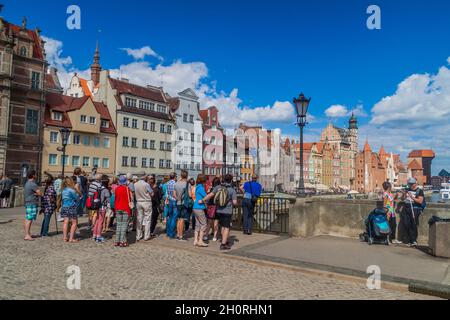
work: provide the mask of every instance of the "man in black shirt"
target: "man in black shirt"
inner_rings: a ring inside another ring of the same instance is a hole
[[[405,233],[403,241],[409,246],[417,246],[418,231],[419,221],[420,216],[424,208],[425,202],[425,198],[423,190],[418,187],[416,179],[412,178],[408,180],[408,190],[406,191],[404,203],[404,209],[403,213],[401,217],[401,222],[403,225],[403,229]]]

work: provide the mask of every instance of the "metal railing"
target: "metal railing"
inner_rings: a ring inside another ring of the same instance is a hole
[[[293,203],[290,199],[270,197],[261,197],[255,207],[253,218],[253,232],[260,233],[287,234],[289,233],[289,211]],[[242,198],[238,198],[238,205],[233,210],[232,225],[232,229],[235,230],[243,231],[243,217]]]

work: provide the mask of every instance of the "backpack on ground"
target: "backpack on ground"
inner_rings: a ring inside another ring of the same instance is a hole
[[[220,207],[225,207],[228,203],[229,199],[228,195],[228,191],[226,187],[222,186],[221,186],[216,194],[214,198],[214,204],[215,204]]]

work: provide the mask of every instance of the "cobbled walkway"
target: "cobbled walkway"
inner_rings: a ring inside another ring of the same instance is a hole
[[[102,245],[87,239],[75,244],[63,243],[61,235],[29,242],[23,241],[22,220],[19,209],[0,211],[0,299],[173,299],[177,300],[216,299],[238,300],[243,299],[259,300],[296,299],[430,299],[430,297],[404,292],[384,289],[377,291],[370,291],[361,283],[318,276],[274,266],[267,266],[248,261],[242,261],[226,255],[211,254],[206,251],[174,247],[175,243],[168,240],[161,240],[135,244],[126,249],[113,247],[112,240]],[[81,290],[68,290],[66,286],[67,276],[66,271],[69,266],[78,266],[81,271]],[[36,233],[40,230],[41,216],[32,230]]]

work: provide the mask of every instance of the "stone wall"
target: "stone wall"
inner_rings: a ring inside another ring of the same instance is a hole
[[[294,237],[309,237],[321,235],[328,235],[354,238],[358,238],[359,234],[365,231],[364,222],[370,212],[377,207],[377,201],[367,200],[349,200],[314,197],[305,199],[298,198],[290,212],[289,219],[289,225],[290,235]],[[419,231],[419,242],[424,243],[428,243],[428,236],[429,230],[428,221],[433,215],[450,218],[450,204],[428,204],[424,213],[421,217]]]

